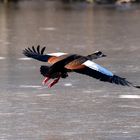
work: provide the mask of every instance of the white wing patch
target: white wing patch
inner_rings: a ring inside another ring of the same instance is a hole
[[[68,53],[58,52],[56,53],[49,53],[48,55],[53,56],[60,57],[58,56],[66,55]]]
[[[100,72],[104,74],[109,76],[113,76],[113,73],[110,71],[95,63],[93,61],[88,60],[82,64],[92,69]]]

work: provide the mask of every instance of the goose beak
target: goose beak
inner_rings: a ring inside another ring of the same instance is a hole
[[[108,55],[102,54],[101,57],[106,57]]]

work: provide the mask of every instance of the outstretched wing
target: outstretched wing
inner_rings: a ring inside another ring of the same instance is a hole
[[[101,81],[113,83],[118,85],[127,86],[132,86],[138,88],[140,88],[139,86],[135,86],[124,78],[118,76],[113,74],[112,72],[101,66],[97,64],[92,61],[88,60],[86,60],[86,61],[80,64],[76,63],[75,64],[71,62],[72,65],[70,67],[70,64],[66,65],[66,68],[69,69],[73,70],[73,71],[78,73],[87,75],[94,78],[99,79]]]
[[[37,60],[50,63],[51,64],[57,63],[56,62],[61,60],[67,57],[69,55],[66,53],[59,52],[55,53],[45,54],[44,53],[46,47],[43,47],[41,50],[40,48],[39,44],[35,50],[35,48],[33,45],[32,48],[28,48],[24,50],[23,49],[23,54],[28,57],[30,57]]]

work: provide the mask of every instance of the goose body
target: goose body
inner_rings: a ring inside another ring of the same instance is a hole
[[[80,55],[76,54],[71,54],[59,52],[55,53],[44,54],[45,48],[44,46],[41,50],[40,46],[37,46],[36,50],[34,46],[31,47],[33,48],[28,48],[22,51],[25,56],[44,62],[47,62],[51,64],[51,66],[48,66],[44,65],[40,67],[40,70],[41,74],[46,78],[43,80],[43,84],[46,84],[50,79],[54,79],[53,80],[52,82],[48,84],[48,87],[52,87],[54,85],[58,82],[60,78],[64,78],[68,77],[68,73],[70,72],[74,72],[86,75],[100,80],[101,81],[113,83],[118,85],[127,86],[132,86],[138,88],[140,88],[140,86],[136,86],[131,83],[124,78],[118,76],[113,74],[112,72],[105,68],[99,65],[92,61],[94,59],[96,59],[107,56],[100,51],[95,52],[89,55],[85,56]]]

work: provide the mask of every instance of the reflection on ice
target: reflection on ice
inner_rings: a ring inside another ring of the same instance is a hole
[[[0,57],[0,61],[1,60],[7,59],[4,57]]]
[[[40,30],[44,30],[53,31],[57,29],[54,27],[41,27]]]
[[[140,99],[140,95],[119,95],[119,98],[123,98],[134,99]]]
[[[31,60],[31,58],[24,57],[22,58],[18,58],[18,60]]]
[[[36,96],[40,97],[44,97],[54,95],[52,94],[39,94]]]
[[[68,86],[66,87],[72,86],[72,83],[65,83],[64,86]]]
[[[21,85],[18,87],[23,88],[41,88],[43,86],[35,85]]]

